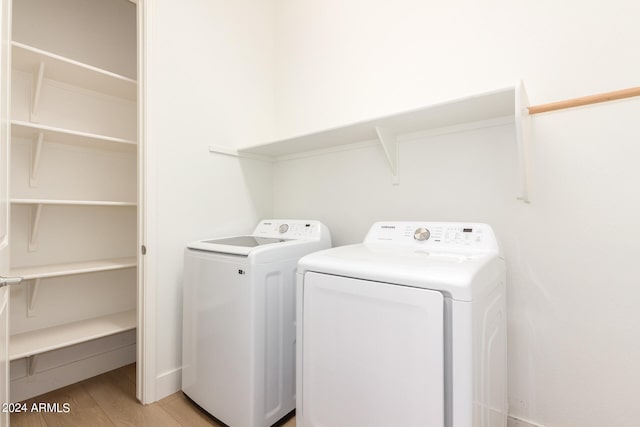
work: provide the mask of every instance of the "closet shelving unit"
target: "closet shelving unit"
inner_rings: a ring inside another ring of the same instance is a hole
[[[11,335],[9,354],[10,361],[27,357],[29,358],[28,365],[29,374],[33,375],[36,365],[36,358],[39,354],[114,334],[135,328],[137,319],[136,309],[117,313],[79,321],[23,333]]]
[[[78,262],[15,268],[10,271],[12,275],[23,278],[23,280],[29,281],[27,309],[28,316],[32,316],[35,311],[35,305],[37,300],[38,290],[40,289],[41,279],[82,274],[103,272],[123,269],[134,268],[138,265],[136,257],[124,257],[118,258],[106,259]],[[64,330],[64,327],[58,327],[57,330]],[[37,331],[35,337],[40,336]],[[28,337],[30,334],[22,334]],[[26,339],[22,337],[22,342]],[[37,342],[32,345],[37,346]],[[74,330],[78,328],[74,326]]]
[[[14,204],[43,205],[67,205],[90,206],[109,206],[114,207],[118,206],[125,207],[136,207],[136,202],[114,201],[71,200],[61,200],[39,199],[11,199],[11,203]]]
[[[394,185],[399,183],[398,157],[399,143],[425,137],[433,134],[458,131],[492,123],[497,124],[514,123],[516,131],[515,139],[518,149],[518,161],[520,168],[521,194],[517,197],[524,202],[528,202],[527,152],[529,119],[527,95],[522,81],[515,85],[425,106],[421,108],[397,113],[297,136],[251,145],[235,150],[213,146],[209,147],[210,152],[269,161],[276,161],[303,156],[309,156],[358,146],[372,142],[378,143],[388,163]]]
[[[120,269],[133,268],[137,266],[137,261],[135,257],[125,257],[119,258],[71,263],[57,264],[29,267],[14,268],[10,274],[20,276],[25,280],[29,280],[89,273],[114,270]]]
[[[29,187],[38,187],[38,173],[43,161],[43,146],[48,143],[62,144],[68,146],[80,147],[84,150],[126,153],[135,156],[137,152],[137,141],[125,137],[89,132],[39,121],[43,97],[47,95],[44,86],[50,81],[76,88],[85,96],[95,93],[97,97],[112,98],[135,102],[137,95],[137,83],[135,79],[68,58],[18,41],[12,41],[12,69],[32,75],[29,97],[28,120],[15,119],[11,121],[12,138],[25,139],[32,142],[30,165],[14,165],[29,170]],[[11,334],[9,352],[11,361],[27,357],[27,375],[35,375],[37,358],[43,353],[126,331],[136,328],[136,310],[125,309],[108,314]],[[11,275],[23,277],[27,282],[27,318],[35,315],[37,298],[44,279],[93,274],[138,267],[136,256],[114,258],[12,267]],[[115,208],[135,208],[137,203],[123,200],[85,200],[33,197],[18,197],[14,194],[10,201],[12,205],[28,205],[32,208],[27,234],[29,252],[38,250],[38,238],[44,206],[96,207]],[[43,299],[37,304],[47,304]]]
[[[136,141],[117,137],[95,134],[28,122],[17,120],[11,120],[12,134],[16,136],[51,142],[108,150],[125,151],[135,152],[137,144]]]
[[[37,238],[44,205],[55,205],[62,206],[66,205],[75,206],[93,206],[116,207],[135,207],[136,203],[132,202],[116,201],[75,200],[62,200],[40,199],[11,199],[10,201],[12,205],[29,205],[33,206],[34,212],[32,218],[30,232],[29,250],[33,251],[37,250]]]
[[[15,137],[30,138],[33,142],[33,153],[30,168],[30,182],[32,186],[36,186],[38,172],[42,150],[45,141],[53,143],[64,144],[94,149],[109,150],[135,153],[137,146],[136,141],[123,138],[96,134],[34,123],[17,120],[12,120],[11,125],[12,135]]]
[[[45,76],[51,79],[87,89],[94,90],[122,98],[134,101],[136,97],[137,81],[131,78],[96,67],[18,42],[12,41],[12,68],[19,70],[34,73],[36,83],[33,98],[36,105],[39,98],[42,81]]]

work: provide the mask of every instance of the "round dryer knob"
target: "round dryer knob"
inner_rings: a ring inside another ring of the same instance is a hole
[[[419,227],[421,228],[417,228],[414,232],[414,239],[420,241],[424,241],[429,239],[430,235],[430,231],[423,227]]]
[[[279,231],[281,234],[287,232],[289,228],[289,225],[287,224],[283,224],[279,226]]]

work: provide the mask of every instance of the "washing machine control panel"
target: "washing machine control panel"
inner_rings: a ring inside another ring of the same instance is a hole
[[[416,222],[378,222],[371,227],[365,239],[364,243],[381,243],[413,245],[417,247],[447,250],[454,249],[483,252],[497,251],[498,245],[493,231],[489,225],[477,223]]]
[[[304,239],[319,238],[321,233],[321,227],[319,221],[309,220],[263,220],[257,226],[253,234],[254,236],[269,237],[274,237],[282,239]]]

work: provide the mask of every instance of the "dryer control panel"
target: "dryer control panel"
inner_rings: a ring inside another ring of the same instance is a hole
[[[252,235],[254,236],[280,238],[281,239],[319,239],[322,235],[324,231],[321,222],[314,220],[282,220],[262,220],[257,226]]]
[[[381,243],[411,245],[434,250],[463,250],[469,252],[498,252],[498,245],[493,231],[489,225],[480,223],[417,222],[411,221],[402,221],[398,222],[378,222],[372,225],[363,243]]]

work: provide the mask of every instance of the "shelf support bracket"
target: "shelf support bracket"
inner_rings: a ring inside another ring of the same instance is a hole
[[[30,179],[29,183],[30,187],[35,187],[37,186],[39,166],[41,153],[44,139],[44,132],[40,131],[34,139],[31,154],[31,164]]]
[[[28,248],[29,252],[33,252],[37,250],[38,244],[37,244],[40,221],[43,205],[44,204],[38,203],[32,208],[31,213],[31,225],[29,243]]]
[[[36,368],[39,355],[32,355],[27,357],[27,372],[28,376],[33,376],[35,373]]]
[[[27,288],[27,296],[28,302],[27,313],[27,317],[35,317],[35,305],[38,292],[40,285],[40,278],[34,278],[29,284]]]
[[[45,68],[45,63],[42,61],[40,61],[38,69],[34,74],[32,103],[31,108],[31,121],[33,122],[37,121],[37,116],[38,110],[41,94],[44,76]]]
[[[380,142],[390,167],[392,175],[392,182],[395,186],[399,184],[398,167],[398,144],[396,134],[392,129],[376,126],[375,129]]]
[[[518,161],[521,188],[520,194],[517,198],[526,203],[530,203],[529,186],[529,172],[530,168],[529,161],[529,154],[531,134],[530,130],[531,126],[531,117],[529,111],[529,101],[522,81],[518,81],[516,85],[515,96],[515,120],[516,138]]]

